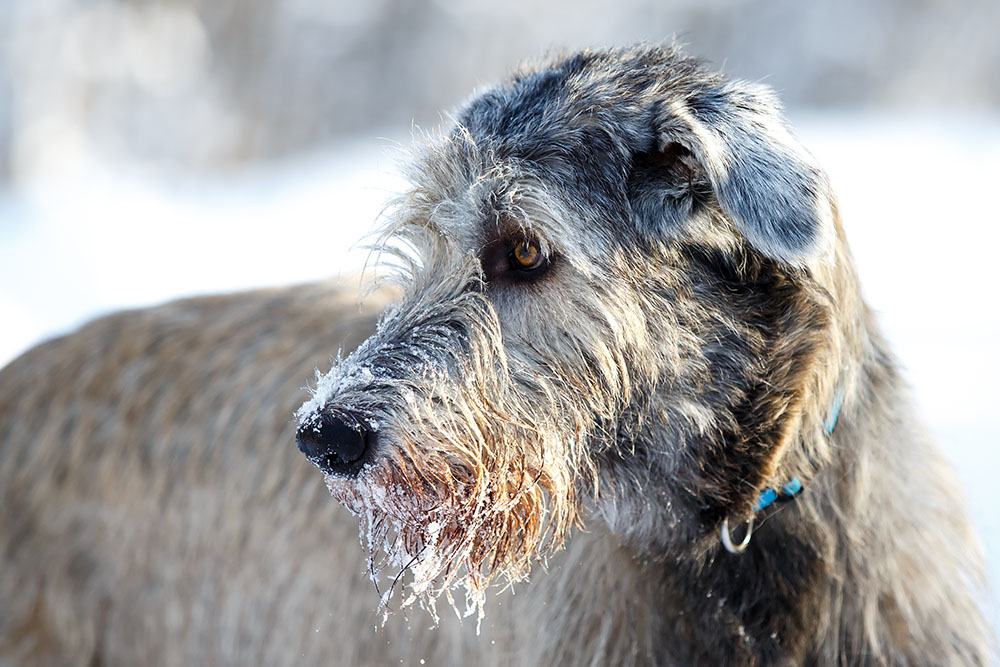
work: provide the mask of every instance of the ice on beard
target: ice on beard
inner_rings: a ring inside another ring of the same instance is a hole
[[[384,624],[391,610],[389,604],[399,588],[407,590],[400,604],[401,609],[417,603],[430,614],[435,623],[440,622],[435,603],[442,594],[459,618],[476,615],[478,632],[484,613],[486,578],[482,573],[469,570],[464,564],[472,545],[475,533],[486,521],[484,508],[491,506],[482,498],[430,503],[408,493],[397,485],[388,485],[377,478],[372,468],[366,468],[354,480],[328,475],[326,481],[332,495],[359,518],[359,540],[366,551],[369,576],[379,592]],[[452,593],[456,589],[464,589],[465,609],[461,611]],[[475,508],[472,513],[458,510],[457,502]]]

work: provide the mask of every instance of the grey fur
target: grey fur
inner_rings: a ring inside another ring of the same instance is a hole
[[[989,661],[990,633],[980,610],[983,562],[949,469],[921,429],[896,366],[861,296],[826,177],[787,130],[771,95],[757,86],[725,80],[669,47],[579,53],[530,68],[465,103],[449,132],[420,149],[411,169],[413,188],[394,207],[380,244],[400,293],[371,336],[324,375],[297,414],[300,434],[315,433],[330,418],[378,435],[360,471],[327,470],[329,491],[362,519],[363,550],[350,538],[351,520],[317,495],[301,457],[289,459],[291,385],[345,340],[349,350],[372,326],[373,311],[351,321],[343,292],[328,286],[175,305],[106,320],[28,354],[0,373],[3,574],[0,578],[0,655],[21,661],[280,663],[665,664],[983,665]],[[748,519],[758,494],[794,477],[807,486],[796,500],[760,512],[748,552],[734,557],[719,546],[719,526]],[[538,243],[549,269],[520,274],[506,251],[524,238]],[[436,607],[464,591],[466,623]],[[843,410],[832,435],[823,427],[832,403],[843,392]],[[377,615],[391,608],[383,628],[372,630]]]

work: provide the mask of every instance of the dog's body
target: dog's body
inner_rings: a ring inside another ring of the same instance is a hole
[[[315,368],[328,364],[333,350],[350,349],[372,332],[382,297],[375,295],[359,307],[357,281],[183,301],[152,310],[123,313],[96,321],[71,336],[46,343],[4,368],[0,377],[3,455],[0,459],[0,547],[5,558],[0,583],[0,664],[325,665],[400,664],[544,664],[557,653],[575,664],[605,664],[635,653],[638,628],[628,627],[593,603],[580,615],[582,600],[620,601],[623,608],[641,600],[641,571],[604,531],[583,533],[553,559],[550,574],[493,599],[477,635],[476,622],[443,613],[438,628],[423,611],[392,615],[385,624],[358,540],[357,520],[335,501],[294,447],[292,415]],[[230,391],[237,383],[245,388],[237,408]],[[556,637],[577,637],[578,641],[563,647]]]
[[[109,318],[30,352],[0,373],[0,547],[3,551],[0,657],[55,662],[167,663],[504,664],[986,664],[989,632],[977,603],[981,560],[949,471],[915,419],[896,366],[862,301],[826,178],[784,128],[772,99],[760,88],[725,81],[669,49],[643,49],[576,55],[527,72],[467,103],[451,133],[416,163],[414,186],[389,223],[388,244],[403,239],[402,297],[374,327],[380,296],[359,313],[352,291],[323,286],[195,301]],[[359,515],[370,558],[357,545],[357,523],[330,500],[293,447],[291,416],[309,372],[375,334],[326,375],[299,413],[299,447],[325,472],[330,491]],[[433,604],[463,586],[473,618],[461,621]],[[806,487],[792,499],[757,509],[758,497],[795,479]],[[755,526],[743,554],[726,552],[719,531],[738,537],[751,517]],[[488,582],[512,580],[513,590],[483,596]],[[398,611],[378,629],[381,605]]]

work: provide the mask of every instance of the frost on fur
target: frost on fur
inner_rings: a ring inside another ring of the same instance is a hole
[[[574,452],[564,435],[582,432],[584,420],[576,402],[556,390],[534,369],[503,351],[496,312],[478,289],[468,287],[479,279],[472,264],[444,260],[440,263],[428,262],[414,278],[419,291],[384,318],[374,336],[320,379],[313,397],[296,414],[302,427],[318,424],[324,414],[345,415],[379,433],[377,451],[356,476],[327,475],[326,482],[333,496],[361,519],[362,544],[367,550],[371,572],[385,602],[404,586],[403,607],[418,602],[436,617],[435,601],[443,594],[453,604],[452,589],[464,589],[467,615],[482,615],[486,589],[492,581],[514,582],[526,577],[532,560],[560,544],[575,517]]]

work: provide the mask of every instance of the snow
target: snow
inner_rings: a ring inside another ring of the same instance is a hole
[[[326,148],[290,161],[214,178],[164,176],[135,165],[111,164],[84,150],[67,156],[0,195],[0,365],[41,339],[71,330],[92,316],[115,309],[150,304],[178,296],[320,279],[361,269],[367,253],[358,244],[402,182],[393,169],[395,151],[385,140]],[[956,467],[989,554],[993,583],[1000,582],[1000,489],[994,473],[1000,463],[1000,433],[995,382],[1000,375],[1000,303],[994,287],[1000,216],[991,200],[1000,171],[1000,117],[940,116],[908,117],[792,114],[792,125],[831,176],[866,294],[909,373],[922,415]]]

